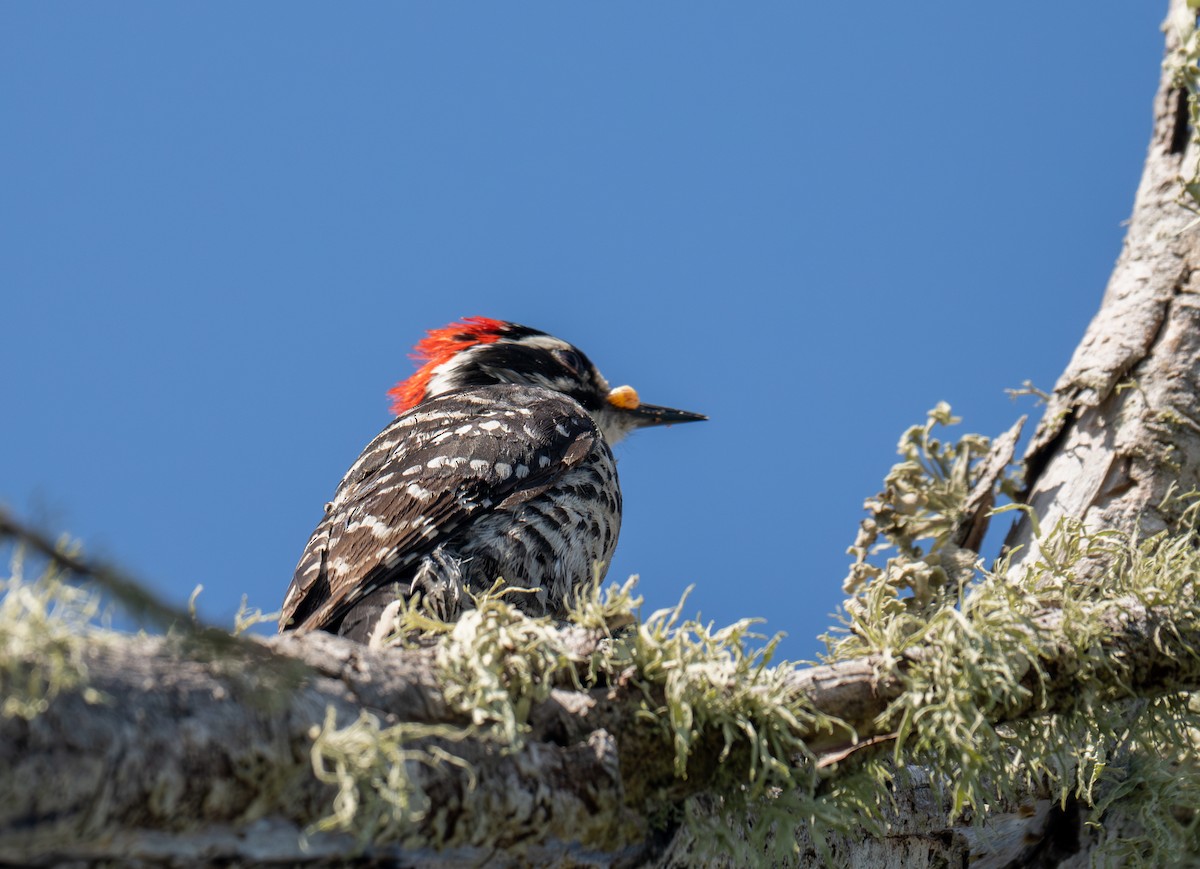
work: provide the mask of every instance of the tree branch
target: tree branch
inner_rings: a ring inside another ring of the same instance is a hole
[[[108,636],[83,648],[87,685],[62,694],[34,719],[0,718],[0,861],[27,862],[165,855],[320,863],[347,852],[352,843],[344,834],[300,834],[331,811],[334,789],[313,775],[312,747],[330,709],[342,727],[366,711],[383,723],[468,726],[468,717],[448,706],[436,675],[432,648],[377,650],[319,632],[262,641],[272,654],[301,664],[302,680],[283,679],[277,671],[240,668],[223,657],[196,660],[175,638]],[[520,751],[506,753],[480,732],[466,738],[422,737],[413,745],[442,746],[466,763],[408,763],[407,772],[434,801],[407,840],[441,843],[445,851],[371,845],[364,855],[402,859],[401,865],[447,865],[484,856],[478,842],[505,849],[509,859],[541,860],[587,853],[605,865],[649,857],[655,842],[645,818],[663,806],[639,803],[632,797],[670,793],[677,802],[710,786],[699,763],[684,781],[675,778],[670,764],[649,761],[623,743],[634,735],[645,691],[622,679],[586,691],[564,683],[531,711],[529,736]],[[893,671],[879,656],[794,671],[789,678],[798,705],[844,720],[858,735],[810,728],[804,734],[817,754],[840,761],[854,746],[889,734],[888,704],[902,693],[905,664]],[[1109,640],[1091,654],[1120,655],[1130,676],[1112,698],[1200,688],[1200,660],[1177,649],[1200,646],[1200,627],[1168,644],[1161,642],[1163,628],[1177,629],[1168,608],[1130,604],[1108,610]],[[1078,652],[1064,643],[1054,658],[1041,662],[1048,682],[1028,671],[1029,702],[993,711],[997,722],[1069,709],[1074,700]],[[1036,621],[1041,636],[1060,635],[1062,613],[1052,610]],[[599,634],[574,628],[568,640],[584,655],[598,641]]]

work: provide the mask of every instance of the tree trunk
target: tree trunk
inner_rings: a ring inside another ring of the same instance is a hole
[[[1171,486],[1186,492],[1200,485],[1200,318],[1196,294],[1200,286],[1200,235],[1191,224],[1197,215],[1182,206],[1181,175],[1188,174],[1198,158],[1191,137],[1187,92],[1174,84],[1173,64],[1167,63],[1155,100],[1152,138],[1124,245],[1100,307],[1055,389],[1025,457],[1027,469],[1027,500],[1046,529],[1065,516],[1082,519],[1096,527],[1158,531],[1171,519],[1159,507]],[[1166,30],[1168,60],[1180,49],[1179,21],[1189,21],[1185,2],[1173,0]],[[1026,547],[1016,566],[1027,562],[1034,554],[1031,522],[1022,522],[1009,541]]]

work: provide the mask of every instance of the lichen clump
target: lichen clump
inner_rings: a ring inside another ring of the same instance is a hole
[[[940,405],[924,426],[908,430],[900,446],[904,461],[892,470],[886,491],[868,503],[867,531],[881,529],[886,565],[865,570],[864,532],[850,552],[855,555],[843,628],[827,637],[831,660],[878,655],[907,688],[881,718],[895,734],[890,758],[875,758],[850,773],[886,784],[895,770],[914,763],[932,771],[931,782],[945,797],[950,823],[984,822],[989,811],[1011,807],[1033,795],[1049,796],[1063,804],[1074,798],[1093,809],[1091,823],[1106,852],[1141,865],[1157,865],[1182,853],[1199,854],[1194,795],[1200,792],[1196,747],[1200,724],[1192,694],[1170,691],[1137,699],[1128,682],[1133,661],[1111,645],[1114,626],[1131,606],[1168,608],[1170,615],[1155,644],[1186,663],[1198,659],[1192,641],[1200,624],[1200,541],[1197,496],[1172,497],[1175,527],[1144,539],[1067,520],[1046,531],[1034,524],[1038,555],[1016,572],[1004,557],[989,569],[955,556],[956,571],[942,569],[957,526],[956,506],[972,485],[972,470],[988,444],[972,436],[948,443],[931,436],[934,429],[958,422]],[[1046,686],[1064,665],[1071,666],[1069,696],[1046,697]],[[1077,566],[1102,564],[1102,581],[1080,581]],[[997,482],[1007,492],[1012,482]]]
[[[96,633],[93,622],[100,608],[99,596],[92,590],[71,585],[53,564],[38,578],[30,581],[24,577],[24,560],[19,551],[13,557],[10,577],[0,581],[0,715],[30,719],[41,713],[56,696],[66,691],[81,688],[87,679],[83,653],[89,637]],[[98,697],[84,687],[85,697],[93,701]]]

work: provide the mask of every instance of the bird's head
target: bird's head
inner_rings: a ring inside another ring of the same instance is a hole
[[[416,373],[389,390],[393,413],[400,414],[437,395],[458,389],[497,384],[512,384],[541,387],[567,394],[580,403],[592,416],[608,443],[613,444],[638,427],[705,420],[704,415],[642,403],[632,386],[612,387],[583,352],[566,342],[535,329],[508,322],[481,317],[470,317],[430,332],[415,346],[414,359],[421,363]]]

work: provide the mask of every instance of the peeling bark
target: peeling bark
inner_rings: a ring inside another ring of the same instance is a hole
[[[1164,69],[1154,108],[1154,129],[1126,238],[1100,307],[1056,386],[1026,454],[1026,498],[1045,530],[1064,517],[1081,518],[1093,527],[1156,532],[1171,520],[1159,506],[1173,484],[1184,491],[1200,486],[1200,300],[1200,233],[1191,225],[1197,215],[1181,206],[1180,174],[1196,160],[1195,145],[1180,146],[1188,141],[1186,94],[1172,84],[1172,70]],[[1008,543],[1024,547],[1014,568],[1036,555],[1030,521],[1016,526]],[[1167,56],[1179,47],[1178,34],[1167,28]],[[1182,4],[1171,3],[1173,17]]]

